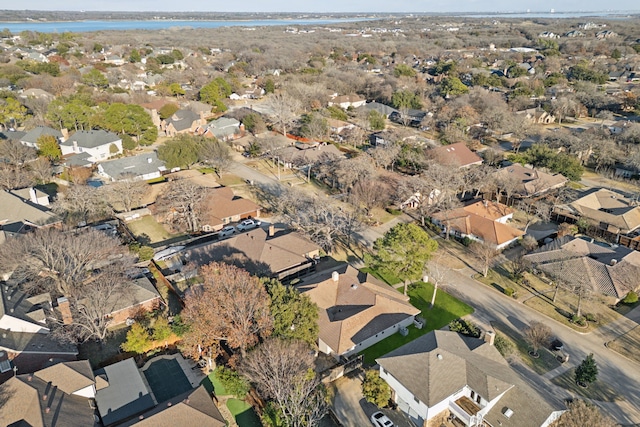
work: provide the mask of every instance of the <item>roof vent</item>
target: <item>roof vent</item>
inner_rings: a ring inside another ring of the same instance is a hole
[[[171,407],[172,405],[171,401],[170,403],[169,401],[167,404],[167,407]]]
[[[503,409],[503,414],[506,418],[510,419],[514,413],[515,412],[511,409],[507,407]]]
[[[610,266],[614,266],[616,265],[618,261],[616,259],[612,259],[610,262]]]
[[[442,354],[437,354],[437,358],[438,360],[442,360],[443,358]]]
[[[332,279],[334,282],[338,282],[339,280],[339,273],[337,271],[333,271],[332,274]]]
[[[351,283],[351,289],[355,290],[356,289],[358,288],[358,284],[357,283],[353,283],[352,285]]]

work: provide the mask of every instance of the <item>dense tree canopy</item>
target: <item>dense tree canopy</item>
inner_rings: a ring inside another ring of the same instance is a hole
[[[286,286],[274,279],[265,281],[266,288],[271,300],[270,309],[273,319],[273,335],[285,339],[295,339],[303,341],[311,345],[316,345],[318,337],[318,309],[315,303],[310,300],[308,296],[299,292],[293,286]]]

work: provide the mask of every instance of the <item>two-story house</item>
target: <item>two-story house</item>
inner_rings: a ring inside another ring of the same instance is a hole
[[[104,160],[122,153],[123,151],[122,141],[120,137],[114,133],[101,130],[91,130],[89,131],[77,131],[66,140],[60,143],[61,152],[63,156],[76,155],[90,163],[95,163],[99,161]]]

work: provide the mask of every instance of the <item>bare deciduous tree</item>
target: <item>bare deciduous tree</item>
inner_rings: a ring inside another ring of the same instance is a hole
[[[219,177],[225,172],[226,172],[233,162],[228,145],[216,139],[204,139],[200,144],[198,152],[198,156],[200,161],[212,167],[218,176]]]
[[[299,100],[285,93],[279,93],[271,96],[265,103],[268,107],[275,120],[276,124],[280,125],[282,130],[283,135],[287,136],[287,128],[297,116],[297,114],[301,107]]]
[[[54,212],[62,215],[66,222],[86,224],[92,221],[103,218],[108,215],[111,211],[101,190],[92,187],[87,185],[71,184],[67,189],[63,196],[61,194],[53,207]]]
[[[276,404],[286,425],[293,427],[306,427],[317,426],[319,422],[326,413],[327,407],[326,391],[313,371],[314,361],[312,352],[308,345],[301,341],[285,341],[277,339],[270,339],[248,354],[240,366],[240,371],[254,384],[263,396],[273,400]]]
[[[471,250],[477,258],[481,261],[482,265],[482,271],[483,277],[486,277],[491,264],[495,258],[498,254],[498,252],[495,247],[495,246],[489,243],[485,242],[476,241],[471,244],[470,247]]]
[[[177,227],[192,232],[200,231],[200,220],[201,214],[200,207],[200,203],[206,196],[206,189],[196,184],[189,180],[181,179],[182,180],[171,181],[156,202],[158,212],[164,216],[165,220]]]
[[[122,210],[127,212],[136,207],[140,206],[141,201],[148,192],[151,187],[145,181],[135,180],[131,177],[122,177],[123,179],[114,183],[105,186],[103,191],[105,192],[111,206],[115,210]]]
[[[610,427],[619,427],[619,425],[610,418],[602,414],[599,408],[594,405],[581,400],[575,400],[569,404],[569,410],[563,413],[558,420],[551,424],[551,427],[582,427],[587,426]]]
[[[42,228],[27,234],[19,236],[8,245],[0,245],[0,264],[5,272],[13,272],[21,277],[29,287],[55,290],[60,295],[71,295],[95,274],[95,270],[102,268],[117,260],[118,265],[126,266],[131,263],[127,248],[116,239],[108,236],[100,231],[89,229],[73,232],[65,232],[51,228]]]
[[[30,173],[34,180],[40,183],[46,183],[50,182],[53,175],[53,169],[50,161],[44,157],[40,157],[33,161],[28,163],[28,169]]]
[[[540,322],[532,321],[528,327],[524,331],[524,337],[531,346],[533,350],[533,356],[538,356],[538,351],[540,347],[544,347],[548,345],[551,339],[552,332],[550,327]]]
[[[9,190],[23,188],[33,184],[33,180],[26,168],[14,165],[0,163],[0,186],[2,189]]]
[[[263,285],[257,277],[253,277],[245,270],[222,263],[211,263],[200,270],[203,283],[201,287],[195,287],[185,299],[185,307],[182,318],[191,326],[184,339],[190,353],[195,355],[198,344],[203,348],[217,348],[217,342],[224,340],[231,348],[238,349],[244,357],[247,350],[255,345],[260,339],[270,335],[272,328],[272,321],[269,309],[269,297]]]

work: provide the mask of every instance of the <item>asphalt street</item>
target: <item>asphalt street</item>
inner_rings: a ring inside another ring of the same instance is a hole
[[[578,365],[589,353],[593,353],[599,369],[599,379],[614,388],[623,396],[624,400],[612,402],[593,401],[621,425],[640,425],[640,370],[638,365],[606,347],[605,343],[638,325],[640,318],[640,308],[635,310],[628,316],[588,334],[582,334],[551,319],[505,295],[478,282],[471,276],[476,273],[471,268],[465,267],[459,270],[445,269],[443,288],[474,307],[476,311],[472,316],[485,330],[489,328],[492,321],[498,321],[519,330],[532,321],[538,321],[549,325],[557,337],[565,343],[565,350],[570,356],[569,362],[542,377],[522,364],[515,367],[524,378],[552,401],[561,402],[567,398],[572,397],[568,391],[553,384],[550,379]],[[276,178],[265,175],[256,170],[236,162],[229,171],[255,183],[274,185],[281,185]],[[407,216],[403,215],[396,218],[392,222],[379,227],[369,227],[358,233],[355,237],[368,247],[389,228],[399,222],[412,220]],[[354,403],[356,411],[360,405],[359,401]]]

